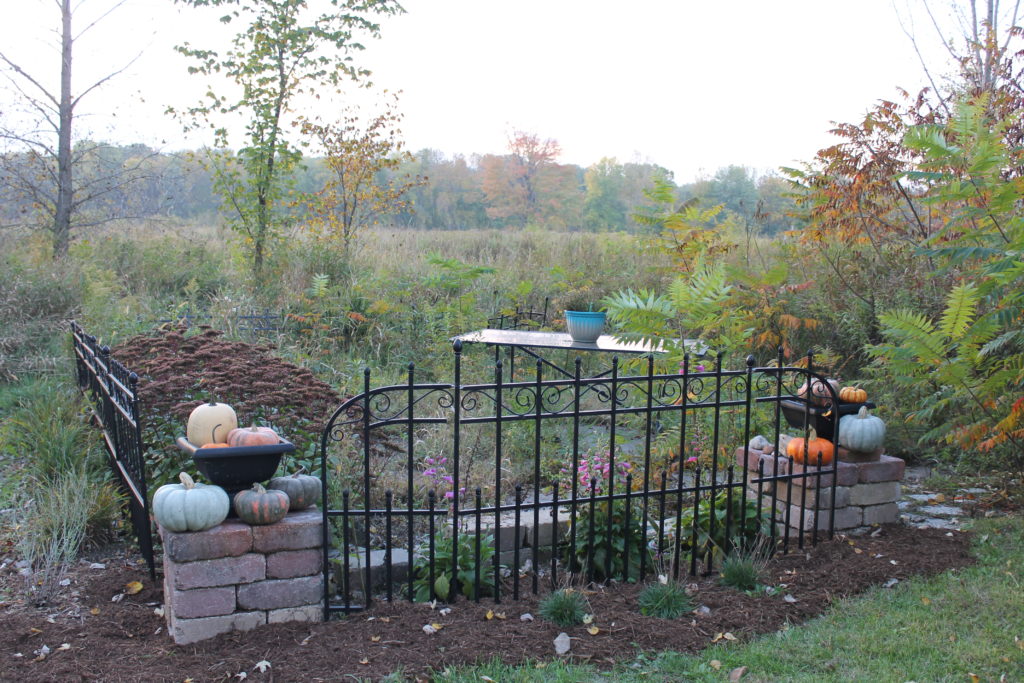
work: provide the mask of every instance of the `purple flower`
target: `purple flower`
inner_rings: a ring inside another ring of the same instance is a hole
[[[702,364],[700,364],[695,367],[696,372],[704,372],[706,367]]]
[[[423,471],[423,476],[431,477],[435,476],[437,472],[436,468],[432,467],[427,469]]]
[[[444,475],[441,479],[450,484],[453,483],[453,477],[450,475]]]

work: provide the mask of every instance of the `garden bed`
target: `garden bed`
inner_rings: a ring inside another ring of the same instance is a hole
[[[711,609],[707,614],[690,613],[678,620],[668,621],[641,616],[636,608],[637,586],[620,586],[586,592],[599,632],[592,636],[585,625],[564,629],[541,620],[520,621],[522,613],[539,614],[536,596],[497,605],[486,599],[478,605],[460,599],[446,616],[424,604],[380,603],[373,610],[326,624],[295,623],[266,626],[247,633],[228,634],[193,645],[175,647],[165,630],[163,617],[153,612],[163,603],[159,582],[154,583],[139,564],[121,559],[100,559],[106,568],[94,569],[85,562],[71,574],[71,583],[58,605],[39,609],[10,600],[0,606],[0,679],[37,680],[225,680],[245,671],[247,680],[303,681],[377,678],[400,669],[410,678],[427,679],[431,670],[497,658],[509,663],[555,659],[553,640],[563,629],[573,638],[569,658],[609,669],[614,662],[632,659],[638,650],[696,652],[731,634],[740,641],[815,617],[837,599],[858,594],[872,586],[972,565],[969,533],[889,525],[877,529],[874,536],[844,537],[773,559],[765,573],[765,583],[778,587],[774,595],[749,595],[718,586],[712,578],[695,579],[694,603]],[[10,565],[0,573],[0,595],[16,595],[14,588],[21,579]],[[133,580],[144,585],[141,592],[112,601]],[[444,626],[429,636],[422,626],[433,623]],[[36,652],[46,645],[50,652],[38,662]],[[263,674],[255,667],[261,660],[271,663]]]

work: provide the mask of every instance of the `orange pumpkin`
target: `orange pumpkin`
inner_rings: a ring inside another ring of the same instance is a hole
[[[234,447],[246,447],[255,446],[274,445],[280,443],[280,438],[272,428],[253,426],[246,428],[237,428],[228,433],[227,440],[228,445]]]
[[[199,447],[202,449],[227,448],[231,446],[227,443],[221,443],[206,443]]]
[[[834,457],[834,444],[826,439],[818,438],[813,428],[808,439],[798,438],[791,439],[787,446],[787,453],[796,463],[820,466],[826,466],[832,464]]]
[[[867,392],[859,387],[848,386],[843,388],[839,393],[839,397],[841,401],[851,403],[864,403],[867,399]]]

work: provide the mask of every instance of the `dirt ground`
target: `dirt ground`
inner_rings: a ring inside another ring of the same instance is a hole
[[[638,585],[618,585],[586,591],[598,632],[592,635],[586,625],[564,629],[538,618],[538,599],[531,595],[518,602],[455,602],[448,614],[419,603],[376,603],[372,610],[328,623],[296,623],[265,626],[249,632],[228,634],[196,644],[177,647],[167,634],[162,615],[160,578],[152,582],[144,566],[128,550],[110,550],[74,568],[64,594],[50,607],[36,607],[19,600],[18,583],[24,580],[10,562],[0,572],[0,587],[8,598],[0,607],[0,680],[39,681],[335,681],[352,678],[374,680],[400,669],[409,680],[430,680],[431,670],[497,658],[510,663],[557,658],[552,641],[564,630],[571,638],[571,650],[564,657],[604,667],[633,658],[639,650],[697,652],[721,637],[743,640],[818,616],[836,599],[860,593],[871,586],[971,565],[969,533],[888,525],[867,536],[842,537],[771,560],[762,581],[776,588],[775,594],[747,594],[717,585],[714,576],[692,580],[690,587],[697,610],[670,621],[640,615],[637,606]],[[134,580],[143,583],[141,592],[125,596],[125,586]],[[443,625],[437,633],[424,633],[425,624]],[[520,619],[526,612],[536,616],[532,621]]]

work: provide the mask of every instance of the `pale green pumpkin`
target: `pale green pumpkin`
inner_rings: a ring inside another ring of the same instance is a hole
[[[840,418],[839,431],[841,443],[844,447],[851,451],[871,453],[883,445],[886,430],[884,421],[877,417],[868,414],[866,406],[862,406],[856,415],[847,415]]]
[[[220,524],[226,518],[230,508],[230,501],[228,495],[221,487],[213,485],[196,484],[187,473],[183,472],[178,476],[182,484],[168,484],[160,487],[154,495],[152,505],[153,514],[159,525],[170,531],[178,532],[206,530]]]
[[[321,480],[314,476],[303,474],[301,470],[290,476],[278,477],[271,479],[267,488],[284,491],[290,499],[289,511],[303,510],[312,505],[319,503],[322,490]]]

